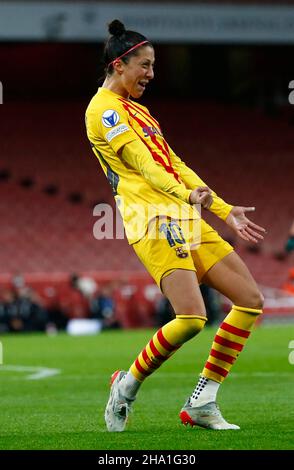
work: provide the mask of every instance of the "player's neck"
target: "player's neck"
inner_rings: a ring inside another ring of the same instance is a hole
[[[125,99],[129,99],[129,93],[116,81],[111,78],[113,77],[108,77],[110,78],[106,78],[102,86],[102,88],[105,88],[118,95],[124,98]]]

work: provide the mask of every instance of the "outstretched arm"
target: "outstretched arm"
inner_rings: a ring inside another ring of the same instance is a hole
[[[213,199],[212,203],[208,209],[220,218],[225,221],[228,226],[241,238],[244,240],[256,243],[264,238],[262,234],[266,233],[266,230],[262,227],[254,223],[246,216],[246,212],[251,212],[256,209],[253,207],[231,206],[233,205],[228,204],[215,193],[216,192],[211,191],[211,195]],[[202,179],[192,170],[169,148],[172,161],[182,180],[185,183],[186,187],[192,189],[201,186],[206,186]]]

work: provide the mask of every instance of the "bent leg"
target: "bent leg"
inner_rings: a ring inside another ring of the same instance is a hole
[[[162,279],[162,289],[174,308],[176,318],[168,323],[158,330],[131,366],[130,371],[137,380],[141,382],[152,373],[184,343],[196,335],[203,327],[206,321],[204,304],[197,281],[196,275],[194,271],[183,270],[177,269]]]
[[[214,339],[210,354],[202,372],[202,376],[220,383],[224,380],[243,348],[248,338],[258,316],[262,312],[263,298],[254,280],[246,266],[236,253],[231,253],[208,271],[204,277],[204,281],[228,297],[234,304],[230,312],[226,317],[220,326]],[[197,398],[195,393],[193,398]]]
[[[177,317],[158,330],[138,356],[130,368],[128,372],[122,371],[117,371],[112,375],[110,396],[105,411],[105,420],[107,428],[110,432],[124,431],[127,422],[128,416],[132,403],[135,399],[140,386],[144,379],[154,372],[166,360],[184,343],[201,331],[206,321],[204,304],[200,292],[195,272],[182,269],[177,269],[164,277],[162,281],[163,292],[167,295],[174,308]]]
[[[258,316],[262,312],[263,298],[255,282],[246,266],[236,253],[230,253],[210,269],[203,277],[203,281],[226,296],[235,304],[220,326],[215,336],[209,356],[202,371],[198,382],[191,396],[181,412],[180,416],[184,424],[191,423],[214,429],[239,429],[239,427],[226,422],[217,408],[215,403],[219,386],[224,380],[243,348]]]

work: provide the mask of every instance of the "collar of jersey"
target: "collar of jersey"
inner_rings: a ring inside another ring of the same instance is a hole
[[[111,96],[117,97],[118,98],[122,98],[122,96],[106,88],[100,87],[99,86],[98,91],[99,95],[100,93],[107,94]]]

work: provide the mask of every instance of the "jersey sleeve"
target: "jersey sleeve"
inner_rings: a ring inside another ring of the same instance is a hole
[[[189,203],[189,197],[192,191],[184,185],[175,180],[175,178],[165,171],[162,166],[154,161],[149,151],[139,139],[124,146],[122,150],[122,158],[133,168],[140,172],[145,179],[150,183],[150,185],[165,192],[172,194],[185,202]]]
[[[128,115],[124,108],[116,104],[110,108],[106,107],[103,109],[98,117],[98,132],[101,138],[108,143],[115,153],[118,153],[121,148],[125,145],[139,138],[132,128],[130,124],[128,119]]]
[[[169,147],[170,156],[174,167],[179,174],[186,187],[192,190],[200,186],[209,186],[192,170],[175,154],[173,150]],[[225,220],[229,214],[233,207],[233,206],[227,203],[221,198],[212,190],[213,202],[209,209],[212,212],[217,216],[223,220]]]

